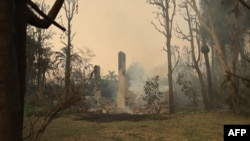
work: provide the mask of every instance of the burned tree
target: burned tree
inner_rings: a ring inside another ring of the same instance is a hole
[[[200,51],[200,42],[199,33],[197,33],[199,29],[198,28],[197,23],[195,19],[195,16],[191,15],[188,5],[185,3],[183,3],[179,5],[179,7],[185,9],[186,15],[187,16],[184,16],[185,21],[187,21],[189,33],[188,35],[184,34],[182,30],[177,26],[177,28],[175,28],[175,30],[179,36],[179,38],[185,39],[185,40],[189,41],[191,49],[191,54],[192,62],[191,66],[189,63],[189,66],[195,69],[197,74],[198,74],[201,90],[201,92],[205,109],[209,110],[209,104],[208,97],[207,88],[205,84],[205,81],[202,74],[199,64],[201,58]],[[195,48],[195,37],[196,37],[197,41],[197,48]],[[198,55],[196,58],[196,54],[195,51],[198,50]],[[196,36],[195,35],[195,33],[194,29],[196,29]]]
[[[206,67],[207,81],[207,88],[209,103],[211,108],[213,108],[215,103],[214,102],[214,96],[212,82],[211,72],[209,58],[208,54],[210,50],[208,46],[206,44],[204,40],[201,47],[201,51],[204,55]]]
[[[64,82],[65,90],[65,94],[69,94],[71,85],[70,83],[71,67],[71,55],[73,48],[72,41],[74,37],[74,34],[72,34],[72,20],[77,9],[76,10],[77,5],[77,1],[75,0],[66,0],[66,1],[63,6],[64,11],[66,16],[67,24],[66,41],[67,39],[66,43],[62,41],[62,42],[65,46],[66,61],[65,66],[65,84]]]
[[[0,105],[0,140],[7,141],[22,141],[23,118],[24,100],[25,89],[25,85],[26,59],[26,29],[27,23],[41,28],[48,28],[51,24],[56,22],[53,21],[58,13],[64,1],[65,0],[57,0],[50,11],[48,16],[44,14],[42,15],[44,19],[41,19],[34,14],[27,6],[27,1],[21,0],[17,1],[11,0],[4,0],[0,2],[0,39],[1,43],[0,50]],[[34,3],[32,1],[28,1],[28,4],[35,8]],[[42,11],[39,11],[41,16]]]
[[[211,41],[210,42],[216,51],[219,62],[221,67],[223,79],[222,85],[227,89],[227,101],[231,109],[239,113],[240,111],[239,106],[240,108],[244,99],[242,99],[239,93],[238,78],[234,78],[230,73],[236,73],[237,64],[239,52],[238,49],[241,47],[239,43],[240,38],[239,37],[239,25],[238,21],[239,11],[239,1],[229,1],[222,7],[220,2],[216,1],[203,1],[201,7],[202,5],[202,11],[198,9],[198,7],[195,0],[188,0],[187,2],[195,12],[203,30]],[[230,46],[231,41],[232,61],[232,69],[227,61],[228,57],[226,57],[229,53],[225,52],[226,45]],[[217,25],[218,21],[221,21],[221,18],[225,18],[222,16],[228,16],[228,20],[226,24],[228,26],[222,25]],[[220,5],[220,8],[228,8],[223,10],[214,7]],[[249,22],[241,21],[246,23],[243,24],[249,24]],[[224,30],[227,34],[222,34]],[[242,29],[247,28],[244,25]],[[244,33],[243,29],[240,33]],[[225,13],[218,13],[222,11]],[[212,11],[211,8],[215,8]]]
[[[169,103],[170,113],[175,113],[174,90],[173,92],[173,78],[172,73],[173,75],[172,59],[171,42],[172,36],[172,32],[173,22],[175,14],[176,2],[175,0],[147,0],[148,3],[154,5],[158,7],[160,11],[158,12],[156,12],[157,18],[160,24],[161,27],[162,25],[163,30],[162,30],[156,26],[152,21],[152,23],[157,31],[158,31],[162,34],[163,34],[166,39],[166,49],[164,48],[167,52],[168,70],[168,75],[169,99]],[[172,13],[171,15],[170,8],[172,5]]]

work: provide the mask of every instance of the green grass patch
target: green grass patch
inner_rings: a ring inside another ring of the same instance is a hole
[[[117,120],[112,120],[112,115],[110,115],[111,120],[100,120],[102,117],[102,115],[98,115],[98,120],[97,123],[94,119],[90,120],[73,120],[76,118],[68,117],[58,118],[53,121],[48,127],[48,128],[42,137],[41,141],[223,141],[223,124],[250,124],[250,117],[245,117],[239,116],[231,113],[225,112],[184,112],[171,115],[167,115],[166,119],[156,118],[152,119],[144,118],[136,120],[126,120],[126,118]],[[108,115],[103,116],[107,118]]]

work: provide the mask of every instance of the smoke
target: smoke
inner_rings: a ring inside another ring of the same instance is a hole
[[[146,80],[150,79],[158,75],[160,76],[160,82],[159,80],[160,86],[160,90],[162,91],[166,91],[168,90],[167,81],[167,65],[165,64],[159,65],[147,70],[138,63],[136,61],[129,66],[127,70],[128,80],[128,87],[130,91],[131,91],[138,96],[142,96],[140,95],[144,94],[144,87],[143,89]]]
[[[144,86],[146,80],[146,76],[145,71],[143,67],[139,65],[140,64],[136,62],[134,63],[133,63],[129,66],[127,71],[128,81],[128,89],[134,93],[135,95],[136,93],[137,98],[143,94],[144,92],[143,86]]]

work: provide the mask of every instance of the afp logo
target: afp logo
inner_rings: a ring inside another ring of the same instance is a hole
[[[224,141],[250,141],[250,125],[224,125]]]

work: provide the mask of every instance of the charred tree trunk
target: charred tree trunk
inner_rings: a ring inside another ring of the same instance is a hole
[[[209,102],[210,107],[213,108],[215,103],[214,104],[214,100],[213,89],[212,84],[211,69],[210,69],[209,56],[208,58],[209,49],[208,47],[204,42],[201,48],[201,51],[204,55],[206,67],[207,79],[208,96]]]
[[[172,67],[171,48],[170,42],[171,38],[171,36],[169,36],[167,40],[167,51],[168,67],[168,75],[169,91],[169,107],[170,113],[175,113],[175,104],[174,97],[173,84],[173,80],[172,76],[173,74]]]
[[[25,87],[26,60],[26,29],[27,23],[31,20],[32,16],[32,12],[27,9],[27,0],[0,0],[0,43],[1,41],[0,50],[0,111],[0,141],[22,141],[23,118],[24,102]],[[57,0],[58,7],[57,12],[60,8],[60,3],[62,4],[64,0]],[[52,15],[57,15],[56,9],[54,12],[50,13]],[[48,26],[52,23],[48,22]]]
[[[26,28],[25,17],[25,7],[26,5],[24,1],[14,1],[6,0],[0,2],[0,40],[1,44],[0,49],[0,107],[0,140],[5,141],[22,141],[22,134],[23,112],[23,101],[25,85],[25,37]]]
[[[66,55],[66,61],[65,76],[65,94],[69,94],[70,86],[70,82],[71,66],[71,38],[70,40],[71,36],[71,28],[70,24],[71,24],[69,20],[68,21],[68,31],[67,40]]]
[[[205,82],[198,64],[200,59],[200,51],[198,52],[199,56],[197,60],[196,59],[195,53],[194,40],[193,32],[191,22],[192,19],[191,19],[187,5],[185,5],[185,7],[187,14],[187,19],[186,19],[188,23],[190,38],[191,51],[193,63],[194,67],[198,75],[200,83],[201,90],[204,106],[206,110],[209,110],[209,106],[207,94],[207,88],[205,84]]]
[[[68,30],[66,34],[67,38],[67,43],[63,43],[66,45],[66,59],[65,76],[65,94],[69,94],[71,86],[71,54],[73,46],[72,47],[72,42],[74,35],[72,35],[72,25],[71,23],[75,13],[76,1],[74,0],[66,0],[63,7],[64,11],[66,15],[67,25],[67,30]]]
[[[165,1],[165,8],[163,9],[165,16],[165,22],[166,40],[167,54],[168,70],[168,74],[169,92],[169,107],[170,113],[175,113],[175,102],[174,98],[173,83],[173,76],[172,59],[171,45],[172,31],[172,25],[173,17],[175,13],[175,11],[172,12],[172,16],[171,19],[169,13],[170,1]],[[175,2],[173,2],[174,8],[174,9],[175,10]]]
[[[174,99],[173,82],[173,76],[172,57],[171,44],[172,32],[173,20],[175,15],[176,1],[174,0],[147,0],[148,3],[154,5],[155,5],[162,11],[160,12],[156,12],[158,20],[160,23],[160,24],[164,29],[165,30],[161,30],[153,23],[152,23],[156,29],[158,31],[163,34],[166,39],[166,48],[163,49],[167,52],[168,71],[168,80],[169,86],[168,84],[169,90],[169,105],[170,113],[175,113],[175,103]],[[172,4],[172,13],[171,15],[170,8],[171,2]]]

